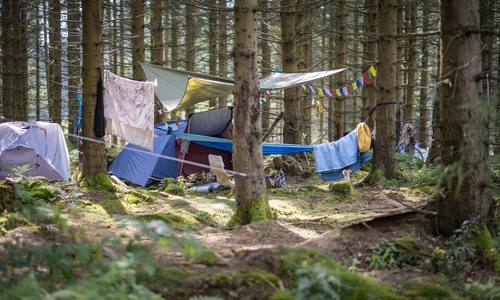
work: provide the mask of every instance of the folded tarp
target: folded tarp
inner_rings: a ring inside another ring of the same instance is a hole
[[[232,93],[234,83],[232,79],[192,72],[168,68],[142,63],[141,65],[149,82],[156,82],[155,93],[166,109],[170,111],[212,99],[228,95]],[[316,72],[300,73],[274,73],[273,75],[260,79],[260,88],[264,90],[269,90],[282,89],[297,86],[344,71],[346,68]]]
[[[228,139],[207,136],[194,134],[190,134],[178,132],[172,132],[172,134],[184,140],[188,140],[201,145],[217,149],[228,151],[232,151],[233,141]],[[285,154],[291,154],[295,153],[308,152],[313,150],[313,146],[293,144],[269,143],[262,143],[263,155]]]

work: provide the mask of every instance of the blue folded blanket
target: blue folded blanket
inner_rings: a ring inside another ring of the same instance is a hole
[[[344,178],[342,172],[344,169],[348,169],[354,172],[358,170],[367,162],[371,160],[371,156],[368,152],[360,153],[357,142],[357,128],[347,135],[337,141],[313,146],[314,156],[315,156],[316,172],[319,173],[323,181],[332,181]]]

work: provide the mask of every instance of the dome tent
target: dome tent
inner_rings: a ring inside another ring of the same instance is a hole
[[[0,124],[0,180],[4,180],[7,176],[13,176],[15,167],[19,167],[23,175],[30,176],[41,176],[51,180],[62,180],[70,178],[70,166],[68,148],[60,125],[56,123],[43,122],[40,121],[36,122],[9,122]]]

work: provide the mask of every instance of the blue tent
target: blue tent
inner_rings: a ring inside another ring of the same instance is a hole
[[[130,143],[121,151],[109,168],[109,173],[116,176],[121,179],[141,186],[146,186],[152,184],[155,178],[161,180],[164,178],[178,178],[178,169],[176,161],[160,157],[161,156],[176,158],[176,147],[175,136],[167,133],[167,127],[164,123],[155,124],[154,135],[154,147],[153,151]],[[181,120],[178,127],[175,131],[183,132],[187,123]],[[166,124],[174,128],[176,121],[168,121]]]

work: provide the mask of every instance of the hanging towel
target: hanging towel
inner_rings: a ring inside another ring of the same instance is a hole
[[[337,141],[318,145],[313,145],[314,157],[315,155],[316,172],[319,173],[323,181],[332,181],[344,178],[342,172],[344,169],[348,169],[354,172],[358,170],[367,162],[371,160],[371,155],[367,152],[361,153],[359,150],[357,140],[357,128],[345,136]]]
[[[106,120],[106,133],[116,135],[126,140],[131,143],[153,151],[154,107],[154,83],[137,81],[132,80],[118,76],[106,70],[105,87],[104,112]]]

